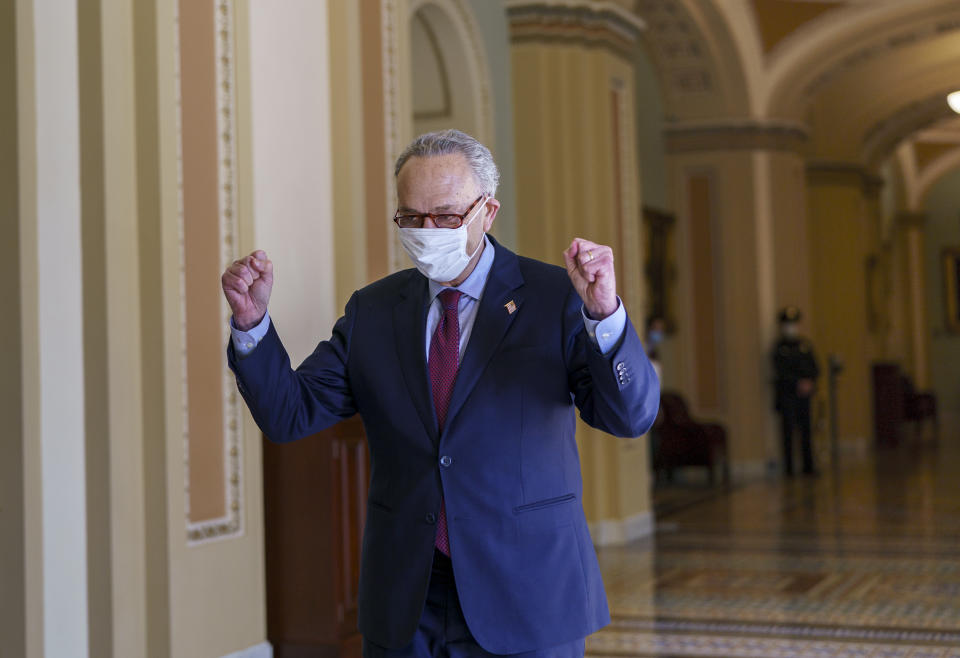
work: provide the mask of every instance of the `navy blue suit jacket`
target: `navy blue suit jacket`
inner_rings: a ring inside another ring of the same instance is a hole
[[[229,346],[229,362],[254,418],[267,437],[280,443],[310,435],[356,413],[361,414],[369,444],[371,475],[361,560],[359,627],[368,640],[393,649],[410,643],[424,605],[434,551],[435,521],[444,497],[454,573],[465,617],[479,644],[492,653],[515,653],[544,648],[587,636],[610,621],[598,564],[581,505],[582,483],[575,433],[574,403],[588,424],[620,437],[638,436],[647,430],[658,413],[659,383],[629,320],[622,341],[603,356],[586,336],[579,299],[564,269],[521,257],[496,244],[495,259],[460,366],[443,433],[438,433],[424,353],[428,281],[413,268],[391,275],[354,293],[331,335],[294,371],[273,325],[253,353],[240,361]],[[505,307],[512,299],[517,309],[511,314]]]

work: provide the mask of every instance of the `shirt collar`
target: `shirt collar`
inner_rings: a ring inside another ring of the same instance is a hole
[[[475,300],[479,300],[494,261],[494,247],[488,237],[484,234],[485,245],[481,253],[479,261],[471,274],[458,286],[454,288]],[[431,303],[446,286],[429,279],[430,299]]]

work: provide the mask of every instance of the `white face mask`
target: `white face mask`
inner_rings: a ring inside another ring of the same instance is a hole
[[[467,265],[484,244],[482,238],[472,254],[467,254],[468,227],[480,214],[479,210],[473,217],[456,229],[440,228],[399,228],[400,242],[415,266],[423,275],[432,280],[443,283],[452,281],[463,272]],[[486,204],[480,204],[479,209],[483,208]]]

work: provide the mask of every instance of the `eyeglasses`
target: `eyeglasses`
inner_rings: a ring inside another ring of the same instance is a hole
[[[398,210],[393,220],[401,228],[422,228],[426,218],[430,218],[438,228],[456,229],[461,227],[464,221],[477,206],[477,204],[485,197],[481,194],[470,206],[463,214],[447,213],[436,214],[432,213],[406,213],[402,214]]]

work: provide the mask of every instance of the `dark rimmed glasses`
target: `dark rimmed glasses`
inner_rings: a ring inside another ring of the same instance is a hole
[[[449,213],[443,213],[439,214],[429,213],[402,213],[398,210],[393,219],[400,228],[422,228],[426,218],[430,218],[435,225],[439,228],[454,229],[460,228],[465,220],[477,206],[477,204],[485,197],[481,194],[470,206],[463,214]]]

